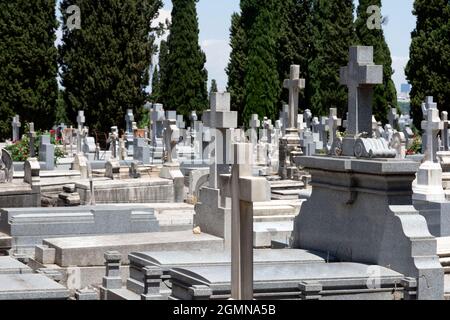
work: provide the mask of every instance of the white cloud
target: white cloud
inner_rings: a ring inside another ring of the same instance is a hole
[[[393,80],[395,83],[398,92],[400,92],[400,88],[401,84],[406,83],[407,83],[405,72],[405,68],[409,60],[409,57],[403,56],[392,56],[392,68],[393,68],[395,72],[393,76]]]
[[[208,70],[208,74],[209,84],[212,79],[216,79],[218,86],[219,91],[224,91],[226,88],[227,80],[227,76],[225,70],[229,60],[231,49],[227,40],[208,39],[201,42],[201,46],[207,57],[206,68]]]

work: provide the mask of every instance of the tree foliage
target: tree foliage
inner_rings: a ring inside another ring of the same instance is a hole
[[[172,20],[171,22],[167,45],[167,64],[164,69],[165,75],[161,74],[162,86],[162,100],[166,109],[175,110],[187,117],[193,110],[201,112],[208,107],[207,76],[207,72],[205,68],[206,57],[199,45],[199,31],[196,7],[197,0],[173,0]]]
[[[57,23],[55,12],[56,0],[43,0],[27,1],[23,0],[7,1],[0,1],[0,135],[1,139],[10,138],[12,117],[16,114],[20,115],[22,122],[34,122],[36,130],[50,128],[54,123],[56,102],[58,94],[57,73],[57,51],[55,46]]]
[[[420,128],[420,123],[423,118],[421,108],[421,104],[424,100],[426,96],[433,96],[435,101],[441,111],[450,111],[450,2],[447,0],[415,0],[413,14],[417,17],[416,29],[412,32],[412,41],[410,49],[410,59],[406,68],[406,74],[408,81],[412,84],[411,99],[411,107],[412,113],[416,127]]]
[[[360,0],[357,12],[357,19],[355,23],[356,31],[357,44],[361,45],[374,47],[374,62],[379,65],[383,65],[383,84],[375,86],[374,93],[373,113],[378,121],[387,122],[387,115],[390,107],[397,107],[397,94],[395,85],[392,79],[393,74],[391,52],[385,40],[382,25],[382,19],[381,15],[377,17],[380,29],[375,24],[370,24],[373,20],[372,16],[379,14],[368,10],[370,6],[376,6],[381,9],[382,5],[382,0]],[[371,27],[368,27],[368,22]]]
[[[147,96],[145,90],[149,84],[149,70],[154,49],[154,35],[155,29],[151,25],[162,5],[162,0],[117,0],[85,1],[63,0],[60,6],[63,17],[63,44],[59,47],[62,83],[64,87],[64,98],[70,120],[74,120],[78,110],[85,110],[87,124],[93,129],[103,131],[109,131],[111,126],[123,124],[124,115],[127,109],[133,109],[138,117]],[[70,13],[66,12],[68,7],[76,4],[81,9],[81,29],[70,29],[67,23]]]

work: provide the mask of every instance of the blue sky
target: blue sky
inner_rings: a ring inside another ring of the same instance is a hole
[[[197,6],[200,30],[200,43],[207,56],[207,67],[209,74],[209,79],[215,78],[218,82],[219,89],[224,90],[227,82],[227,78],[224,70],[227,64],[230,50],[228,45],[229,39],[230,15],[235,11],[239,11],[239,0],[200,0]],[[404,67],[408,61],[410,41],[411,41],[410,34],[415,27],[415,18],[412,14],[413,4],[413,0],[383,0],[382,14],[389,19],[387,25],[383,26],[387,42],[390,47],[393,60],[393,67],[395,71],[394,80],[398,89],[400,84],[406,82],[404,74]],[[171,6],[171,0],[164,0],[165,6],[160,16],[165,18],[170,16]]]

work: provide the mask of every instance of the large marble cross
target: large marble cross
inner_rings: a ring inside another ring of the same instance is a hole
[[[261,124],[259,117],[257,114],[252,114],[249,124],[250,128],[250,141],[254,147],[257,143],[258,137],[258,129],[260,128]]]
[[[305,79],[300,78],[300,65],[291,65],[290,70],[290,78],[285,80],[283,85],[285,89],[289,89],[289,98],[288,121],[288,129],[293,129],[297,128],[296,120],[296,116],[298,113],[298,106],[299,94],[300,90],[305,88]]]
[[[443,124],[439,116],[439,111],[437,107],[437,103],[433,102],[433,97],[429,96],[426,99],[427,116],[427,120],[422,122],[421,127],[426,132],[427,146],[425,152],[425,161],[437,162],[436,152],[438,151],[438,136],[439,132],[443,129]]]
[[[383,82],[383,66],[374,64],[373,59],[373,47],[363,46],[356,46],[350,48],[349,56],[350,60],[348,66],[340,68],[340,79],[342,84],[348,86],[348,120],[347,135],[354,136],[364,132],[371,133],[372,129],[372,114],[373,86]]]

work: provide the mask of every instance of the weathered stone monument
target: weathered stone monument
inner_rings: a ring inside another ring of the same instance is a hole
[[[213,151],[210,160],[210,171],[208,181],[208,186],[200,189],[199,201],[195,207],[194,225],[200,227],[202,231],[225,239],[226,246],[230,247],[231,243],[231,232],[230,228],[231,218],[231,203],[220,193],[219,176],[230,172],[230,166],[226,161],[228,156],[230,144],[226,140],[227,135],[226,133],[227,129],[236,128],[238,115],[236,111],[230,111],[230,93],[212,93],[210,101],[211,108],[203,114],[203,119],[205,123],[212,131],[213,138],[212,147]]]
[[[42,135],[40,139],[39,156],[39,160],[44,162],[45,167],[42,169],[47,170],[53,170],[55,167],[55,146],[51,143],[51,139],[50,135]]]
[[[436,154],[438,150],[438,134],[443,128],[443,124],[439,117],[439,111],[436,103],[433,102],[433,97],[427,97],[426,101],[427,111],[427,120],[422,122],[422,129],[425,130],[427,139],[424,162],[421,165],[417,174],[417,179],[413,186],[414,193],[413,200],[434,201],[445,200],[445,194],[442,185],[442,169],[437,159]]]
[[[284,88],[289,90],[288,126],[285,131],[285,135],[280,139],[279,162],[279,174],[282,179],[292,179],[297,168],[291,158],[302,154],[300,147],[300,141],[297,124],[298,104],[299,94],[301,89],[305,88],[305,79],[300,79],[300,65],[292,65],[290,69],[290,79],[284,80]]]
[[[296,248],[321,251],[334,256],[341,261],[372,264],[387,267],[417,281],[417,299],[442,299],[444,291],[443,272],[436,253],[436,240],[430,233],[425,219],[412,205],[412,183],[419,164],[410,161],[385,158],[367,160],[354,158],[359,132],[371,132],[372,116],[371,108],[372,84],[380,82],[382,69],[372,65],[372,47],[351,47],[351,62],[348,68],[344,69],[342,83],[349,84],[349,109],[347,135],[344,145],[344,157],[296,157],[296,162],[311,173],[312,195],[303,205],[295,221],[294,244]]]

